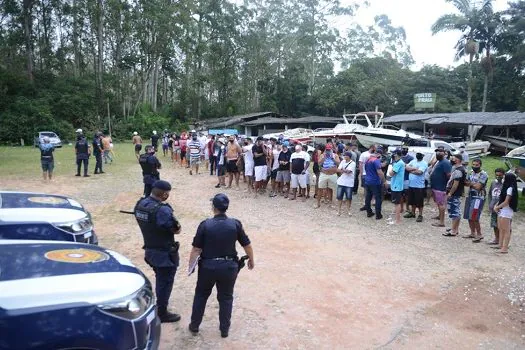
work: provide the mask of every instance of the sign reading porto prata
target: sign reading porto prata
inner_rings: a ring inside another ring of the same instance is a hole
[[[415,110],[417,110],[434,109],[436,101],[436,93],[416,93],[418,94],[414,94],[414,106]]]

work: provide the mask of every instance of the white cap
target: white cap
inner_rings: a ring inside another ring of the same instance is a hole
[[[134,131],[136,132],[133,132],[133,135],[138,135],[138,132]]]
[[[191,132],[194,133],[197,131],[194,129],[192,129]]]
[[[79,129],[76,130],[76,133],[82,133],[83,131],[83,130],[79,128]]]
[[[153,134],[157,134],[157,131],[155,130],[153,130]]]
[[[226,140],[222,137],[218,139],[218,142],[220,142],[224,144],[226,143]]]

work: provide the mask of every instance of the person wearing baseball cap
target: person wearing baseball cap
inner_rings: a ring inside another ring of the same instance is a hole
[[[143,143],[142,139],[139,135],[138,132],[135,131],[133,134],[132,141],[137,159],[139,158],[140,152],[142,148],[142,143]]]
[[[383,218],[381,211],[382,209],[382,186],[385,182],[385,177],[382,168],[381,157],[382,151],[382,147],[378,146],[376,151],[372,146],[370,149],[370,155],[363,167],[365,173],[364,177],[365,195],[366,193],[364,209],[367,213],[367,217],[371,217],[375,215],[377,220],[379,220]],[[371,201],[373,196],[375,199],[375,214],[371,207]]]
[[[277,160],[279,165],[277,172],[276,180],[278,188],[277,191],[280,195],[284,195],[284,198],[288,198],[290,187],[290,182],[291,178],[290,171],[290,160],[292,153],[289,149],[289,143],[285,140],[282,145],[282,148]]]
[[[143,198],[137,202],[134,212],[144,240],[145,260],[148,265],[152,268],[155,274],[155,289],[158,315],[162,323],[168,323],[180,321],[180,315],[168,311],[168,306],[169,300],[173,287],[175,274],[179,265],[179,243],[175,241],[174,235],[179,234],[181,229],[179,222],[173,215],[173,210],[170,205],[163,203],[169,198],[171,187],[169,182],[162,180],[157,180],[152,185],[151,195]]]
[[[401,206],[403,189],[404,185],[405,169],[405,164],[402,159],[402,150],[396,150],[392,153],[393,161],[392,168],[390,172],[391,179],[390,183],[392,203],[395,204],[395,224],[401,224]]]
[[[214,286],[216,286],[219,305],[219,316],[221,337],[228,338],[233,306],[233,292],[239,269],[236,242],[240,243],[248,257],[248,269],[254,269],[254,255],[250,240],[246,234],[240,220],[229,218],[226,214],[230,204],[229,198],[224,193],[218,193],[211,200],[214,217],[201,222],[193,239],[188,272],[191,274],[200,257],[198,264],[199,268],[192,309],[191,321],[188,327],[193,336],[198,334],[205,310],[207,301]]]
[[[320,155],[319,160],[320,171],[319,180],[318,186],[319,190],[317,194],[317,203],[316,208],[319,208],[321,204],[321,197],[325,196],[325,201],[331,201],[333,198],[333,194],[337,189],[337,172],[340,161],[339,157],[337,153],[333,152],[333,147],[331,143],[327,143],[325,147],[325,151]]]
[[[416,218],[416,207],[419,213],[415,222],[423,222],[423,210],[426,184],[425,183],[425,177],[428,167],[427,162],[423,160],[425,155],[417,151],[416,155],[416,159],[412,160],[406,167],[406,170],[409,174],[407,210],[410,205],[412,210],[404,215],[405,218]]]

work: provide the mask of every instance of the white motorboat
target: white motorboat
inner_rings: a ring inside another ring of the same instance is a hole
[[[465,150],[469,156],[476,156],[487,155],[490,153],[489,150],[491,143],[488,141],[475,140],[477,141],[467,142],[454,142],[450,144],[456,149],[458,149],[462,146],[465,146]]]
[[[525,145],[520,147],[516,148],[503,157],[505,160],[505,162],[510,171],[514,171],[518,178],[518,187],[521,193],[525,195]]]
[[[302,143],[311,142],[313,135],[313,130],[309,129],[301,128],[296,128],[292,129],[289,129],[282,132],[266,134],[262,136],[266,139],[274,138],[279,139],[282,135],[284,139],[288,140],[289,139],[297,141]]]
[[[368,125],[370,122],[366,114],[358,113],[356,114],[344,114],[343,117],[344,123],[337,124],[334,128],[323,128],[314,130],[313,137],[315,143],[324,143],[328,139],[336,139],[340,140],[344,142],[350,142],[356,140],[355,130],[362,129],[366,127],[365,125],[359,124],[359,121],[365,121]],[[351,118],[350,122],[347,120]]]
[[[384,113],[380,112],[362,112],[358,114],[364,114],[368,123],[367,127],[354,130],[354,133],[358,141],[363,147],[368,148],[372,145],[377,144],[391,146],[399,146],[409,141],[410,139],[415,140],[421,139],[422,136],[391,126],[387,126],[383,125],[383,121]],[[373,116],[374,123],[370,122]]]
[[[523,145],[523,141],[513,138],[504,136],[488,135],[484,135],[483,138],[484,139],[491,143],[492,147],[497,150],[501,151],[508,150],[512,150],[519,147]]]

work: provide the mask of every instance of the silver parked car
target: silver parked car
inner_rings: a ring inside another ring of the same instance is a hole
[[[42,132],[38,132],[38,134],[34,139],[34,145],[35,147],[39,147],[42,142],[43,144],[43,141],[44,137],[48,137],[50,141],[50,145],[51,143],[55,148],[59,148],[62,147],[62,142],[61,140],[56,133],[49,131],[40,131]]]

